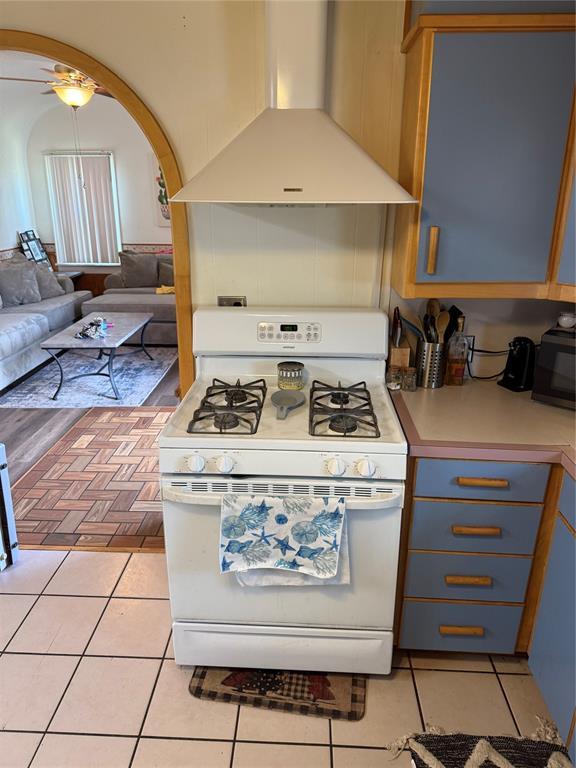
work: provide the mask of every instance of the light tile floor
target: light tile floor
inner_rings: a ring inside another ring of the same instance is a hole
[[[173,659],[164,555],[24,550],[19,564],[0,575],[0,767],[7,768],[289,768],[374,768],[388,764],[392,758],[384,746],[402,735],[423,729],[425,724],[474,733],[530,735],[538,725],[535,715],[550,717],[525,661],[508,657],[421,653],[396,653],[392,675],[369,679],[365,718],[354,724],[196,700],[187,691],[192,669],[178,667]],[[404,753],[390,767],[409,768],[409,753]]]

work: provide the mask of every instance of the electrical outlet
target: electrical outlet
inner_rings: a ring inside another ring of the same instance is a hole
[[[468,362],[471,363],[474,357],[475,335],[465,335],[468,342]]]
[[[217,302],[218,306],[247,306],[246,296],[217,296]]]

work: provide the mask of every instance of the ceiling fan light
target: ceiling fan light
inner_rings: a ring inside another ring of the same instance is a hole
[[[69,84],[60,84],[51,86],[63,103],[74,108],[86,105],[90,100],[94,94],[95,86],[88,84],[77,85]]]

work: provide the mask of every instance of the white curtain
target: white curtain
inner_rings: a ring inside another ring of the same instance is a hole
[[[59,263],[99,264],[119,262],[118,252],[121,248],[117,207],[114,190],[113,168],[111,153],[94,154],[46,154],[47,174],[57,257]]]

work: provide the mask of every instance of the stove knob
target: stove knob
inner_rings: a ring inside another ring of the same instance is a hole
[[[376,468],[375,464],[369,459],[360,459],[356,464],[356,469],[359,475],[363,477],[371,477],[375,474]]]
[[[235,466],[235,462],[233,458],[227,455],[223,455],[217,458],[216,463],[217,468],[220,473],[227,474],[231,472]]]
[[[187,457],[187,464],[189,469],[194,473],[199,473],[203,471],[205,466],[205,461],[203,457],[199,454],[195,454]]]
[[[333,476],[339,476],[343,475],[346,469],[346,463],[342,460],[338,458],[331,458],[326,463],[326,468],[329,474]]]

